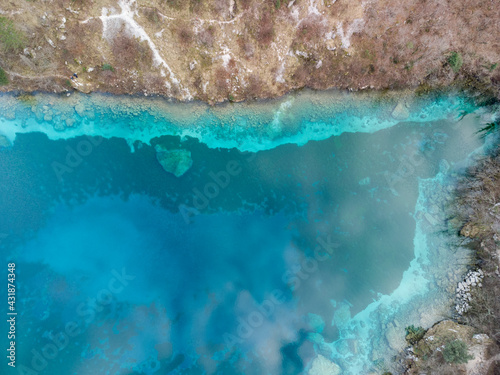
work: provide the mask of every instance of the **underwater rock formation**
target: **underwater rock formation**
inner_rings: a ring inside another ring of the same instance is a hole
[[[164,147],[160,145],[155,146],[157,160],[161,165],[165,171],[173,174],[177,177],[184,175],[191,167],[193,162],[190,151],[182,149],[169,150]]]
[[[323,356],[319,354],[314,360],[310,369],[307,375],[340,375],[341,371],[340,367]]]
[[[3,148],[7,148],[12,146],[8,138],[3,135],[0,135],[0,149]]]

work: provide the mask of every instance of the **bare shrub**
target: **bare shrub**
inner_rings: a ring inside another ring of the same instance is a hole
[[[472,238],[469,245],[475,253],[475,264],[483,270],[485,274],[482,288],[475,294],[473,299],[470,303],[470,310],[462,318],[464,322],[476,328],[481,332],[489,335],[500,345],[500,293],[500,279],[496,274],[498,267],[498,260],[496,252],[498,237],[498,223],[500,215],[500,211],[496,205],[500,200],[500,148],[493,155],[478,162],[468,170],[465,176],[460,180],[456,190],[457,200],[452,212],[453,220],[458,220],[463,226],[467,224],[478,229],[477,235]]]
[[[146,42],[139,42],[136,38],[130,37],[123,33],[118,33],[113,40],[111,47],[112,47],[112,51],[118,63],[127,67],[142,67],[151,65],[152,57],[152,53]]]
[[[230,0],[213,0],[212,2],[212,6],[213,12],[214,14],[225,19],[229,17],[229,10]]]
[[[326,29],[319,16],[312,16],[314,17],[309,17],[303,21],[297,31],[297,38],[300,42],[305,43],[311,43],[320,40],[324,34]]]
[[[100,33],[102,29],[102,23],[98,20],[89,20],[89,22],[85,24],[82,24],[78,22],[71,22],[71,21],[66,24],[66,38],[64,42],[64,47],[68,52],[69,56],[67,57],[70,59],[76,58],[81,56],[84,54],[87,47],[88,40],[91,39],[94,34]],[[39,34],[36,35],[44,35],[42,29]]]
[[[215,35],[216,31],[215,26],[211,25],[206,28],[203,28],[198,34],[197,39],[203,46],[208,47],[212,47],[215,40]]]
[[[292,78],[294,81],[296,85],[301,86],[307,84],[309,75],[310,75],[309,68],[304,65],[300,65],[294,72],[292,76]]]
[[[165,91],[165,79],[158,74],[151,73],[147,73],[144,77],[143,81],[144,83],[145,88],[151,93],[159,94]]]
[[[246,86],[245,96],[248,98],[255,99],[263,96],[263,83],[259,76],[255,74],[252,74],[249,78],[249,82],[247,88]]]
[[[238,40],[238,45],[240,49],[244,54],[244,55],[247,60],[253,56],[254,54],[254,47],[250,40],[244,37],[240,37]]]
[[[227,96],[229,92],[230,86],[229,82],[230,78],[230,74],[225,68],[221,67],[220,67],[216,69],[215,74],[216,81],[215,82],[215,86],[217,94],[217,95],[222,96]]]
[[[253,0],[239,0],[239,4],[240,4],[242,9],[246,10],[249,9],[253,2]]]
[[[178,25],[176,31],[178,37],[181,44],[185,46],[186,46],[192,43],[194,35],[193,31],[189,24],[183,22]]]
[[[270,12],[264,10],[259,21],[259,24],[257,34],[257,40],[261,43],[265,45],[270,44],[273,39],[274,35],[274,22],[271,16]]]
[[[145,7],[140,9],[142,10],[141,11],[149,21],[155,24],[159,23],[161,19],[161,17],[157,8]]]

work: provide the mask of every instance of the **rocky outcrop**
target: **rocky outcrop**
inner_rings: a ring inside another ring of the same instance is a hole
[[[462,315],[468,311],[470,307],[469,303],[472,300],[474,291],[478,288],[481,288],[484,275],[483,271],[480,268],[476,271],[469,271],[465,277],[464,280],[458,283],[456,291],[456,298],[457,302],[455,308],[458,315]]]
[[[480,228],[472,223],[468,223],[464,225],[460,232],[460,235],[466,237],[471,238],[475,238],[481,233]]]
[[[449,320],[445,320],[438,323],[428,330],[424,337],[411,349],[411,365],[408,374],[433,374],[440,375],[444,374],[481,375],[486,375],[491,366],[497,359],[497,350],[495,342],[491,338],[484,334],[475,334],[475,330],[473,327],[457,323]],[[444,358],[443,352],[447,344],[457,340],[464,342],[467,346],[470,359],[465,363],[447,363]]]

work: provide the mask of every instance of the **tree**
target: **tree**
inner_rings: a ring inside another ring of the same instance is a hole
[[[406,340],[410,345],[414,345],[423,338],[426,332],[422,327],[414,327],[414,325],[413,325],[406,327]]]

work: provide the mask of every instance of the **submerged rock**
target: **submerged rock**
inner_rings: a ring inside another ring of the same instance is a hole
[[[3,135],[0,135],[0,149],[5,148],[11,147],[12,145],[9,140],[8,138]]]
[[[406,345],[406,342],[404,338],[404,329],[402,328],[398,328],[392,325],[390,325],[387,330],[385,336],[388,343],[391,348],[392,349],[398,351],[402,350]]]
[[[314,360],[310,369],[307,375],[338,375],[342,372],[338,365],[319,354]]]
[[[405,102],[399,102],[394,109],[392,113],[392,117],[397,120],[403,120],[407,119],[410,115],[410,113]]]
[[[177,178],[183,175],[191,168],[193,161],[191,157],[191,152],[187,150],[181,149],[168,150],[164,146],[156,145],[155,147],[157,160],[161,165],[165,171],[174,174]]]

